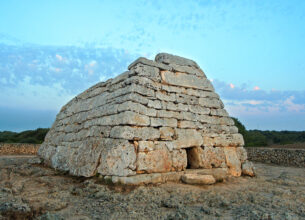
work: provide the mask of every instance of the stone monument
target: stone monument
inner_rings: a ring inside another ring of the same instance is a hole
[[[131,183],[152,182],[162,182],[171,179],[171,174],[179,173],[177,178],[191,170],[209,170],[210,174],[218,170],[225,171],[227,175],[238,176],[245,174],[250,176],[254,175],[251,164],[247,160],[247,153],[243,147],[244,141],[233,121],[229,116],[222,102],[204,73],[194,61],[165,53],[161,53],[156,56],[154,61],[143,58],[139,58],[128,66],[128,70],[115,78],[97,84],[75,97],[60,110],[38,153],[45,163],[56,169],[69,172],[71,175],[89,177],[98,174],[115,182]]]

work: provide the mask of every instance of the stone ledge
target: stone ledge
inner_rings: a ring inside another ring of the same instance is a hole
[[[111,181],[116,184],[136,185],[147,184],[152,184],[170,182],[178,182],[180,181],[182,176],[186,174],[212,175],[216,180],[216,181],[220,182],[227,178],[229,176],[228,172],[228,168],[214,168],[212,169],[188,169],[184,171],[176,172],[161,173],[143,174],[133,176],[125,177],[114,176],[110,177],[111,176],[102,177],[105,179],[110,179],[111,177]]]

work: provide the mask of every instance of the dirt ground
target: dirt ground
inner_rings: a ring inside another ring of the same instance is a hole
[[[0,156],[0,219],[47,219],[51,220],[68,219],[177,219],[305,219],[305,168],[284,167],[255,163],[257,176],[253,178],[248,177],[232,178],[228,179],[224,182],[209,186],[195,186],[178,183],[170,183],[135,187],[117,186],[104,183],[97,177],[88,179],[84,178],[76,178],[40,165],[28,163],[35,157],[17,156]]]

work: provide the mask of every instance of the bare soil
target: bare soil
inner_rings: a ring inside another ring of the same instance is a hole
[[[98,177],[92,178],[76,178],[41,165],[28,163],[30,157],[20,156],[0,156],[0,219],[103,219],[305,219],[305,169],[270,165],[255,163],[257,176],[253,178],[248,177],[230,178],[223,182],[208,186],[197,186],[178,183],[171,183],[133,187],[108,184],[102,182]]]

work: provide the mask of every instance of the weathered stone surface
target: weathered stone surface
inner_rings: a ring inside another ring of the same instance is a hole
[[[156,150],[156,146],[154,142],[152,141],[139,141],[138,144],[138,152],[147,152],[151,151]]]
[[[134,145],[130,144],[127,140],[109,139],[103,139],[101,145],[104,147],[101,152],[100,164],[97,168],[97,172],[103,175],[127,176],[134,175],[136,174],[135,169],[136,171],[136,154],[135,150]]]
[[[199,69],[199,67],[195,61],[189,59],[174,55],[166,53],[160,53],[156,55],[155,60],[157,63],[172,64],[176,64],[182,66],[187,66],[194,67]]]
[[[150,174],[144,174],[132,176],[126,177],[112,176],[111,181],[116,184],[135,185],[145,184],[158,183],[163,182],[161,173],[154,173]]]
[[[151,140],[158,139],[160,136],[160,131],[157,129],[150,127],[140,127],[122,126],[116,126],[112,128],[110,132],[110,137],[113,138],[120,138],[130,140]]]
[[[139,114],[131,111],[124,111],[126,112],[122,112],[115,115],[108,116],[102,117],[96,120],[96,125],[130,125],[147,126],[150,124],[150,120],[148,116]]]
[[[170,66],[162,64],[163,63],[158,63],[151,60],[149,60],[143,57],[141,57],[139,58],[129,65],[128,68],[129,70],[135,66],[135,65],[139,63],[150,66],[160,68],[158,69],[167,70],[171,70],[172,68]]]
[[[177,139],[178,140],[173,141],[174,144],[177,149],[184,148],[192,147],[197,146],[201,146],[203,143],[203,139],[200,133],[194,129],[176,129]]]
[[[244,141],[242,135],[240,134],[221,134],[214,137],[204,136],[203,138],[204,146],[213,147],[211,146],[220,147],[224,147],[228,146],[235,147],[241,147],[244,145]]]
[[[137,162],[137,172],[140,173],[144,172],[149,173],[165,172],[169,172],[171,170],[172,162],[170,152],[165,148],[161,149],[158,149],[153,151],[145,152],[140,152],[138,153]]]
[[[193,174],[185,174],[183,175],[182,175],[181,179],[184,183],[191,184],[197,184],[210,185],[215,183],[216,182],[215,178],[211,175],[207,175]]]
[[[213,91],[214,89],[209,80],[205,78],[201,78],[194,75],[189,75],[185,73],[181,73],[179,72],[174,73],[169,71],[162,71],[161,73],[161,77],[163,82],[169,84],[169,85],[180,86],[187,88],[192,88],[210,91]]]
[[[196,168],[194,169],[201,168],[206,168],[208,169],[213,168],[226,167],[226,161],[224,152],[223,148],[219,147],[203,147],[205,148],[199,147],[194,147],[187,150],[188,152],[188,160],[191,168]]]
[[[148,107],[157,109],[161,109],[162,108],[161,103],[159,100],[149,100],[148,103]]]
[[[148,108],[141,104],[135,102],[129,101],[123,103],[118,106],[118,112],[127,111],[131,111],[142,114],[143,115],[151,116],[155,117],[157,113],[157,111],[156,110],[152,108]]]
[[[169,66],[172,67],[173,71],[178,72],[188,73],[191,74],[196,75],[202,77],[206,77],[203,71],[200,69],[188,66],[183,66],[172,63],[169,63]]]
[[[160,81],[161,79],[159,72],[159,69],[155,67],[150,66],[141,64],[142,63],[139,63],[132,67],[131,71],[133,71],[139,76],[144,76],[154,81]]]
[[[176,101],[176,97],[174,93],[167,93],[163,91],[157,91],[156,94],[156,98],[160,100],[167,101]]]
[[[187,157],[186,150],[184,149],[180,149],[178,150],[174,150],[171,152],[172,164],[172,170],[179,171],[185,170],[187,166]]]
[[[236,150],[237,155],[239,159],[241,162],[241,163],[245,163],[243,162],[247,161],[248,157],[247,159],[247,152],[245,148],[243,147],[237,147]]]
[[[212,175],[215,179],[217,182],[221,182],[225,180],[229,175],[228,172],[228,168],[214,168],[210,169],[198,169],[200,170],[196,172],[199,174],[204,175]]]
[[[222,102],[204,73],[194,61],[169,54],[157,54],[155,61],[140,58],[129,66],[129,70],[118,76],[105,82],[96,84],[71,100],[62,108],[39,150],[39,154],[45,163],[59,170],[67,171],[72,175],[89,177],[98,173],[108,177],[114,181],[125,183],[164,181],[171,179],[178,180],[187,166],[198,169],[203,168],[208,169],[229,168],[229,175],[240,176],[243,166],[246,174],[250,169],[247,163],[247,155],[243,147],[243,139],[226,111]],[[168,175],[143,176],[144,173],[150,173],[174,172]],[[134,175],[143,175],[138,178],[126,178]]]
[[[224,151],[226,158],[226,162],[229,168],[229,171],[231,175],[236,176],[240,176],[241,174],[241,163],[238,157],[236,150],[236,148],[232,147],[224,147]]]
[[[170,127],[177,127],[177,121],[176,119],[166,118],[151,118],[150,126],[151,125],[153,127],[162,127],[160,126],[165,127],[163,126]]]
[[[245,161],[242,165],[242,173],[243,175],[247,175],[252,177],[255,176],[254,167],[252,163],[253,162]]]
[[[158,130],[160,130],[160,138],[163,140],[172,140],[175,134],[175,132],[173,128],[169,127],[162,127]]]

